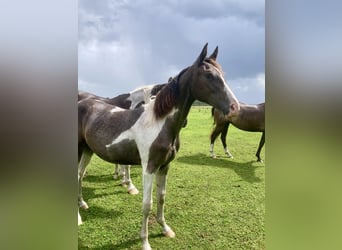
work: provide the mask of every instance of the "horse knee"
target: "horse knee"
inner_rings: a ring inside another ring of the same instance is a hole
[[[148,203],[143,203],[143,213],[145,214],[149,214],[149,212],[150,212],[152,208],[152,204],[154,203],[150,202]]]
[[[166,202],[165,201],[166,192],[162,192],[164,193],[159,194],[158,198],[158,202],[161,206],[162,205]]]

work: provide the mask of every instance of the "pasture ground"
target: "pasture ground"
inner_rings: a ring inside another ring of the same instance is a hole
[[[161,228],[155,219],[156,213],[156,205],[154,201],[149,228],[149,239],[152,249],[265,249],[265,164],[256,162],[255,153],[262,133],[243,132],[230,125],[227,142],[234,159],[226,158],[219,138],[216,140],[214,153],[219,157],[215,159],[209,158],[209,135],[213,126],[210,107],[192,107],[188,117],[188,125],[180,132],[181,147],[169,170],[168,179],[165,212],[165,217],[168,224],[176,232],[176,237],[172,239],[162,236]],[[87,211],[80,210],[81,215],[84,223],[79,228],[78,240],[80,249],[141,249],[140,230],[142,215],[142,179],[140,166],[132,166],[131,171],[132,180],[141,193],[135,196],[128,195],[125,188],[121,187],[119,180],[113,180],[113,165],[93,156],[83,183],[83,195],[89,206]],[[265,146],[260,155],[265,160]],[[155,189],[153,195],[155,202]]]

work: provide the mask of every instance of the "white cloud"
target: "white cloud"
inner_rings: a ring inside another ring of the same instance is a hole
[[[265,89],[265,73],[262,73],[258,74],[256,78],[257,80],[257,82],[260,86],[261,87],[264,89]]]
[[[240,101],[250,103],[250,104],[263,102],[265,99],[265,73],[259,73],[254,77],[238,78],[231,80],[228,81],[228,85],[230,86],[232,90]]]

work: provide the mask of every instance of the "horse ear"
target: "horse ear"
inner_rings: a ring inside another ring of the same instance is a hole
[[[206,57],[207,53],[207,49],[208,43],[206,43],[201,52],[201,53],[194,63],[194,65],[198,66],[203,62]]]
[[[211,59],[215,60],[215,62],[218,54],[218,46],[217,46],[214,51],[209,57]]]

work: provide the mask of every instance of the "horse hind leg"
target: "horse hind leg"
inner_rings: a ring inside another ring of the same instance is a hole
[[[258,162],[263,162],[263,161],[260,156],[260,153],[263,146],[265,142],[265,131],[264,133],[263,131],[262,136],[260,140],[258,148],[256,153],[257,161]]]
[[[78,165],[78,185],[79,183],[78,203],[80,208],[87,209],[88,207],[87,203],[83,200],[82,191],[82,181],[86,168],[89,163],[93,153],[87,146],[84,146],[82,152]]]
[[[114,180],[118,179],[119,175],[119,169],[118,164],[114,164],[114,171],[113,178]]]
[[[123,180],[122,184],[127,186],[128,193],[132,195],[135,195],[139,193],[139,191],[135,186],[132,181],[130,175],[130,165],[124,165],[120,166],[124,169],[125,174],[123,176]]]
[[[214,144],[216,139],[219,135],[221,133],[221,129],[220,126],[216,125],[212,131],[210,135],[210,150],[209,148],[210,155],[212,158],[216,158],[216,155],[214,153]]]
[[[227,146],[226,140],[229,126],[230,123],[226,123],[223,128],[221,134],[221,140],[225,153],[226,154],[228,158],[233,158],[233,156],[230,152]]]

